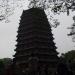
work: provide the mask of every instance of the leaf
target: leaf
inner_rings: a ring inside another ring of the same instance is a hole
[[[0,21],[4,20],[5,18],[2,14],[0,17]]]

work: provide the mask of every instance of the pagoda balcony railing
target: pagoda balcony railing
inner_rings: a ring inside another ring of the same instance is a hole
[[[25,20],[25,19],[24,20],[21,20],[21,22],[19,23],[21,26],[25,24],[27,26],[27,25],[30,25],[30,24],[33,25],[33,24],[40,24],[40,25],[44,24],[44,25],[47,25],[50,23],[41,20],[39,20],[39,22],[37,22],[38,19],[37,20],[32,20],[32,19],[29,20],[29,19],[28,20]],[[29,21],[27,24],[25,21]],[[30,20],[31,20],[31,21]]]
[[[37,28],[37,29],[40,29],[40,28],[45,30],[48,30],[49,29],[49,26],[48,27],[46,26],[47,24],[44,25],[44,24],[41,23],[37,23],[37,24],[29,25],[29,24],[21,24],[18,28],[20,32],[20,30],[27,30],[27,29],[31,29],[31,28]],[[40,26],[39,24],[41,24]],[[42,26],[43,25],[43,26]]]
[[[19,31],[21,30],[25,30],[33,28],[36,28],[40,29],[40,28],[45,30],[49,29],[49,25],[47,28],[46,26],[47,24],[38,23],[36,24],[31,25],[27,24],[23,24],[23,23],[18,27]],[[40,25],[39,26],[39,24],[40,24]],[[43,25],[43,26],[42,27],[42,25]]]
[[[18,37],[17,41],[18,40],[22,40],[33,39],[33,38],[36,39],[34,38],[39,39],[43,39],[47,40],[45,39],[52,40],[55,38],[48,36],[50,37],[47,37],[43,35],[44,36],[36,35],[30,35],[28,36],[20,38],[22,37]]]
[[[46,43],[51,45],[51,43],[50,43],[52,39],[55,39],[53,38],[47,38],[49,39],[45,38],[38,38],[34,39],[36,38],[34,37],[30,38],[20,38],[19,40],[19,38],[15,41],[19,41],[21,45],[22,44],[26,44],[29,43],[27,44],[31,43],[30,44],[34,42],[36,42],[36,44],[41,43],[39,44],[44,43]],[[30,40],[31,39],[33,40]],[[22,40],[23,40],[23,41],[22,42]],[[53,43],[52,42],[52,44],[53,44]]]
[[[23,52],[21,56],[21,53],[20,53],[13,55],[17,57],[22,56],[29,56],[33,55],[41,57],[41,56],[44,57],[54,57],[51,55],[55,55],[57,53],[53,52],[55,53],[48,52],[44,52],[34,51],[35,52],[24,53]]]
[[[27,49],[33,47],[37,49],[38,48],[46,48],[44,49],[49,48],[51,48],[49,49],[53,48],[53,45],[41,45],[41,46],[35,43],[31,46],[27,46],[23,45],[18,46],[17,44],[17,48],[20,48],[18,47],[22,48],[26,48]]]
[[[27,61],[31,58],[35,58],[34,57],[38,58],[39,63],[40,61],[43,62],[55,62],[53,61],[57,62],[57,59],[52,59],[54,58],[50,59],[52,58],[41,58],[36,56],[32,57],[34,56],[27,56],[29,57],[25,56],[27,57],[23,56],[16,56],[17,61],[21,61],[21,62],[25,60],[26,61]],[[18,58],[19,58],[19,59],[18,60]]]
[[[54,34],[48,33],[39,32],[33,31],[29,31],[31,32],[26,32],[18,33],[22,35],[23,34],[26,36],[24,37],[29,36],[35,35],[36,37],[36,35],[41,36],[46,36],[51,37],[49,36]]]
[[[31,14],[31,17],[27,18],[26,19],[24,15],[24,19],[22,16],[21,21],[27,21],[32,22],[36,21],[36,23],[38,19],[40,23],[40,21],[47,22],[47,17],[46,19],[42,19],[44,18],[44,16],[38,17],[40,16],[35,17],[34,15],[32,16]]]
[[[47,32],[49,31],[46,31],[42,30],[44,31],[36,29],[36,27],[32,28],[34,27],[27,29],[24,31],[25,30],[23,30],[16,31],[20,33],[18,34],[24,34],[33,33],[37,33],[42,34],[40,33],[48,34],[52,35],[52,33]],[[27,30],[30,30],[26,32],[25,31]]]
[[[53,63],[57,63],[58,62],[56,58],[56,60],[47,60],[49,61],[45,60],[47,61],[42,60],[41,62],[41,58],[38,62],[39,63],[44,63],[42,62],[46,63],[50,63],[48,64],[55,62]],[[16,59],[18,61],[17,64],[22,64],[29,63],[29,60],[23,61],[25,60],[21,61]],[[51,70],[55,69],[56,70],[54,66],[54,68],[53,67],[49,67],[53,69],[48,69]]]
[[[33,22],[32,24],[26,23],[28,24],[23,23],[17,28],[22,29],[30,28],[31,26],[34,27],[40,28],[47,29],[51,26],[48,25],[47,27],[47,24],[41,22],[37,23],[38,22]],[[43,25],[43,26],[42,27],[42,25]]]
[[[40,48],[43,49],[41,48],[45,49],[43,48],[47,49],[45,48],[54,49],[53,46],[48,45],[50,46],[45,45],[47,46],[44,45],[40,46],[39,44],[39,46],[35,44],[36,45],[28,46],[23,45],[25,46],[17,46],[17,49],[21,48],[24,49],[22,48],[28,49],[32,47],[34,47],[36,49]],[[56,48],[56,47],[55,46],[55,48]]]
[[[48,33],[51,29],[46,27],[42,27],[38,25],[39,26],[35,26],[25,27],[21,28],[23,27],[20,28],[19,26],[19,31],[16,32],[25,31],[29,32],[34,30],[35,31],[47,32]],[[38,29],[39,29],[39,30],[38,31]],[[43,29],[43,30],[42,31],[42,29]]]
[[[44,42],[41,44],[40,44],[36,42],[32,42],[32,44],[19,44],[15,45],[17,48],[22,47],[20,48],[25,48],[30,47],[28,48],[33,47],[31,46],[38,48],[36,47],[40,48],[49,47],[53,47],[54,43],[50,44],[44,44]]]
[[[28,39],[24,39],[23,41],[18,39],[15,41],[19,41],[19,44],[16,45],[28,45],[35,44],[36,43],[37,45],[40,44],[38,45],[45,44],[49,45],[48,44],[50,45],[54,45],[56,43],[49,43],[51,42],[50,38],[48,41],[48,39],[44,39],[40,38],[42,39],[38,39],[30,38],[33,40]],[[44,40],[44,41],[43,42],[43,40]]]
[[[37,50],[40,49],[46,49],[44,50],[48,49],[53,50],[53,49],[57,49],[57,47],[40,47],[42,48],[38,47],[40,48],[36,47],[31,47],[29,48],[16,48],[15,51],[21,51],[19,50],[24,51],[29,50],[30,51],[34,49],[36,50],[37,48]]]
[[[46,52],[46,51],[50,53],[53,53],[51,52],[56,53],[54,52],[59,53],[50,49],[44,49],[36,48],[38,49],[32,48],[32,50],[19,49],[14,49],[18,52],[20,52],[25,53],[23,52],[27,53],[31,53],[29,52],[34,51],[37,53],[38,52]]]
[[[40,36],[32,35],[28,35],[30,36],[22,37],[17,37],[19,38],[15,41],[21,41],[22,40],[27,42],[30,41],[31,38],[33,42],[33,40],[34,40],[38,42],[39,40],[40,42],[46,40],[44,41],[48,41],[47,42],[55,39],[52,37],[41,36],[39,35]]]

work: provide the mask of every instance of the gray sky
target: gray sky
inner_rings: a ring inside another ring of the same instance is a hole
[[[14,49],[15,49],[15,45],[17,44],[15,40],[17,39],[16,36],[17,36],[17,32],[19,24],[18,25],[22,11],[21,13],[21,10],[18,10],[18,8],[15,12],[15,14],[9,18],[11,22],[9,23],[4,23],[4,21],[0,22],[0,58],[10,57],[10,58],[14,56],[11,56],[15,54]],[[73,43],[71,37],[68,37],[67,35],[70,31],[70,30],[66,28],[69,27],[73,24],[72,16],[75,14],[75,12],[74,12],[69,15],[71,16],[67,16],[65,12],[65,14],[60,14],[62,15],[58,16],[60,20],[61,24],[61,25],[56,28],[52,28],[53,31],[51,32],[55,35],[53,37],[55,38],[54,42],[55,42],[57,47],[57,51],[61,53],[64,53],[70,50],[74,50],[75,49],[74,44],[75,46],[75,43]],[[25,7],[26,10],[27,8],[28,2],[26,2]]]

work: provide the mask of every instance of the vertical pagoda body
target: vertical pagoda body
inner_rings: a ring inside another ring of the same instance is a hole
[[[47,19],[47,17],[44,11],[45,10],[43,10],[36,8],[31,8],[31,9],[24,11],[23,12],[22,17],[21,15],[20,25],[18,29],[17,41],[16,50],[15,48],[16,54],[14,55],[14,59],[13,59],[16,66],[17,66],[16,68],[17,73],[20,73],[18,72],[28,75],[53,75],[56,70],[56,66],[58,61],[57,53],[58,54],[56,51],[55,43],[53,41],[54,38],[51,36],[53,36],[51,32],[51,28]]]

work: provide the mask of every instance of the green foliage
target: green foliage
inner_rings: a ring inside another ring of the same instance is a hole
[[[2,58],[4,59],[0,59],[0,75],[4,75],[6,67],[7,69],[8,67],[8,66],[12,64],[12,59],[10,58]]]
[[[72,50],[66,53],[61,55],[62,58],[67,61],[75,62],[75,50]]]
[[[72,74],[75,75],[75,50],[72,50],[64,54],[62,54],[60,58],[64,59],[63,60],[63,62],[64,60],[70,70],[74,73]]]
[[[2,60],[1,58],[0,61],[0,75],[3,75],[4,65],[3,61]]]
[[[12,63],[12,59],[10,58],[6,58],[2,59],[2,60],[5,66],[7,65],[7,66],[11,64]]]

